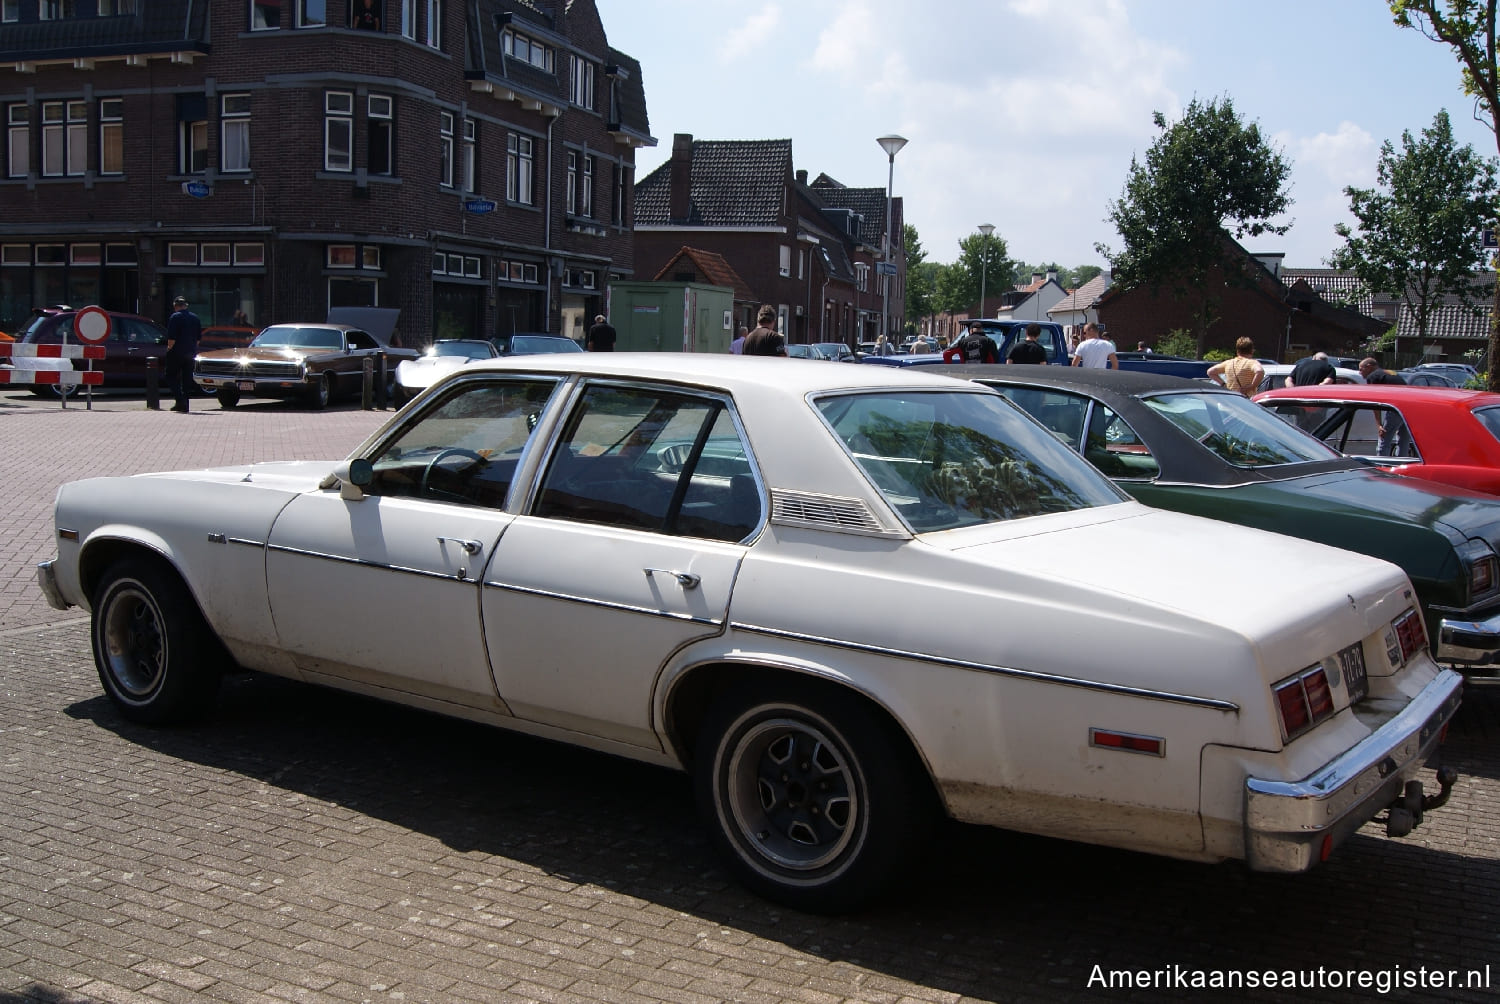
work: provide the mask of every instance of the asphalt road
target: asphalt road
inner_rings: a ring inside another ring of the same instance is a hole
[[[100,398],[91,412],[0,392],[0,479],[8,517],[0,554],[0,1001],[456,1001],[848,1002],[1258,999],[1496,1001],[1500,984],[1500,687],[1472,687],[1443,754],[1463,775],[1451,802],[1407,840],[1387,840],[1372,823],[1320,869],[1303,876],[1252,875],[1237,864],[1205,866],[969,827],[947,828],[897,901],[855,916],[825,919],[759,902],[730,881],[704,839],[685,779],[673,773],[282,680],[244,674],[229,681],[212,720],[184,729],[150,730],[121,721],[99,691],[82,616],[48,609],[33,585],[32,565],[51,553],[49,506],[57,484],[79,477],[271,459],[341,457],[387,416],[342,407],[314,414],[278,402],[250,403],[228,413],[205,401],[189,416],[146,411],[138,398]],[[1201,990],[1193,981],[1257,981],[1262,989]]]

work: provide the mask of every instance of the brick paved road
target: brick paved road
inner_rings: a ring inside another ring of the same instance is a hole
[[[121,721],[99,691],[81,618],[48,610],[33,594],[30,563],[51,551],[45,512],[57,482],[75,476],[259,459],[342,455],[381,420],[378,414],[336,410],[314,416],[275,403],[187,416],[147,413],[128,398],[65,413],[0,393],[0,473],[10,518],[0,557],[0,1001],[750,1001],[1189,1000],[1203,995],[1182,987],[1130,993],[1088,986],[1096,965],[1111,970],[1466,969],[1490,967],[1490,989],[1404,991],[1391,999],[1495,1001],[1500,980],[1500,688],[1474,688],[1450,738],[1447,757],[1465,774],[1452,803],[1406,841],[1388,841],[1371,825],[1318,872],[1296,877],[1252,875],[1236,865],[1206,867],[972,828],[950,828],[904,900],[848,919],[812,917],[766,905],[730,883],[702,837],[685,779],[668,772],[281,680],[245,675],[229,682],[214,720],[186,729],[146,730]],[[1374,991],[1304,990],[1300,999],[1364,1001]],[[1293,999],[1280,990],[1255,999]]]

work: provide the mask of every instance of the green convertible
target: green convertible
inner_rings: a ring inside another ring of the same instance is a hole
[[[1150,505],[1300,537],[1386,559],[1403,567],[1417,592],[1436,659],[1473,675],[1494,674],[1500,655],[1500,497],[1386,474],[1364,459],[1346,457],[1239,394],[1204,382],[1145,373],[1046,366],[954,365],[943,372],[989,385],[1020,406],[1140,501]],[[1222,568],[1257,562],[1257,554],[1205,553],[1204,561]],[[1287,569],[1288,600],[1295,602],[1296,569]]]

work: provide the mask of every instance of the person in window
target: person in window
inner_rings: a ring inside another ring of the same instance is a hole
[[[354,27],[358,29],[378,32],[382,30],[382,24],[379,10],[375,5],[375,0],[360,0],[360,5],[354,17]]]

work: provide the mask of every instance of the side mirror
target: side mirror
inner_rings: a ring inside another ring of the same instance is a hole
[[[357,458],[350,462],[347,481],[361,488],[369,486],[373,481],[373,465],[371,461],[365,458]]]
[[[341,464],[321,480],[318,487],[325,490],[339,487],[342,500],[359,501],[366,497],[362,489],[373,482],[373,465],[368,459],[358,458],[346,464]]]

